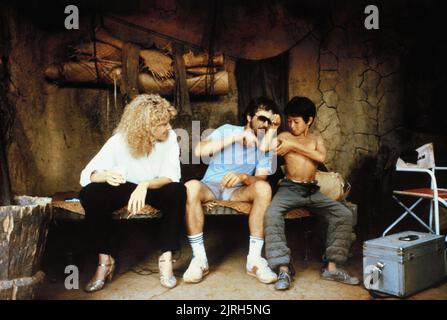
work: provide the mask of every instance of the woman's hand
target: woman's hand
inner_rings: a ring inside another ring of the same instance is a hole
[[[97,170],[93,171],[90,177],[90,181],[96,183],[103,183],[105,182],[113,186],[118,186],[126,182],[123,176],[118,172],[113,170],[99,171],[95,171]]]
[[[143,182],[139,184],[138,184],[136,188],[132,193],[129,200],[127,210],[128,208],[129,213],[129,217],[137,213],[144,207],[146,199],[148,184],[147,182]]]
[[[109,171],[105,171],[105,181],[109,184],[113,186],[118,186],[126,182],[124,178],[121,173],[111,170],[107,170]]]

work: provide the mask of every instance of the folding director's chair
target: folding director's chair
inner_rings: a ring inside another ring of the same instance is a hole
[[[437,182],[435,174],[437,170],[447,170],[447,167],[436,167],[434,163],[433,148],[432,144],[427,144],[418,149],[419,155],[418,166],[402,166],[403,162],[398,162],[396,166],[396,171],[399,171],[411,173],[427,173],[431,179],[430,188],[419,188],[393,191],[393,198],[399,205],[405,209],[404,213],[383,232],[383,237],[406,216],[411,215],[431,233],[434,233],[440,236],[439,212],[439,205],[442,205],[447,208],[447,189],[439,188]],[[412,211],[424,199],[429,200],[430,204],[429,225],[428,225]],[[398,196],[418,198],[409,208],[399,200]],[[424,150],[425,154],[420,152],[422,148],[429,148]],[[433,230],[433,219],[435,228]]]

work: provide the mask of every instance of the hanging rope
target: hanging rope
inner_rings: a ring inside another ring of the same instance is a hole
[[[214,70],[215,65],[214,62],[214,56],[215,52],[214,50],[218,24],[218,17],[219,13],[222,8],[222,4],[220,0],[209,2],[211,6],[209,10],[208,21],[205,27],[204,36],[203,35],[202,45],[207,48],[207,72],[205,76],[205,90],[206,94],[210,95],[214,95],[214,79],[215,81]]]
[[[118,110],[117,109],[117,80],[115,75],[113,79],[114,81],[114,111]]]
[[[96,82],[99,83],[100,83],[100,79],[98,63],[97,55],[96,38],[95,19],[95,15],[92,15],[91,20],[92,33],[93,43],[93,59],[95,67],[96,75]]]
[[[106,97],[106,110],[107,126],[107,132],[109,132],[109,124],[110,106],[109,95],[109,91],[107,88],[106,92],[107,96]]]
[[[126,42],[123,47],[122,52],[122,71],[120,87],[121,92],[124,96],[127,103],[130,101],[139,93],[138,88],[139,61],[140,48],[138,45],[128,42]]]
[[[184,48],[183,45],[174,43],[173,47],[175,79],[174,98],[174,104],[180,112],[185,114],[192,115],[192,111],[189,96],[189,91],[186,79],[186,73],[185,64],[183,56],[184,52]]]

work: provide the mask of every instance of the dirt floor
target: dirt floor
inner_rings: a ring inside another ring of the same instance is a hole
[[[119,264],[115,279],[101,291],[89,295],[82,290],[95,268],[95,256],[85,253],[88,243],[84,241],[85,234],[82,223],[61,223],[51,226],[44,263],[44,270],[47,275],[38,299],[76,299],[87,300],[94,299],[119,300],[124,299],[147,300],[209,300],[252,300],[367,300],[372,299],[363,286],[350,286],[319,279],[319,271],[322,266],[320,260],[321,252],[315,232],[310,233],[307,254],[309,260],[305,261],[306,249],[304,234],[306,229],[301,221],[287,221],[287,235],[294,257],[294,263],[297,273],[295,280],[290,290],[283,292],[275,291],[273,285],[262,284],[245,273],[245,265],[248,246],[248,228],[245,217],[207,217],[205,233],[205,243],[210,264],[210,274],[199,284],[184,284],[181,277],[191,259],[191,251],[188,244],[184,242],[175,267],[178,283],[177,287],[171,290],[164,288],[159,284],[156,261],[158,254],[156,237],[158,221],[119,221],[115,224],[117,249],[115,255]],[[447,283],[444,282],[406,299],[426,299],[447,300]],[[79,289],[67,290],[64,286],[64,267],[69,264],[78,265],[80,272]],[[353,251],[354,255],[346,269],[359,278],[362,276],[362,263],[361,244],[357,243]]]

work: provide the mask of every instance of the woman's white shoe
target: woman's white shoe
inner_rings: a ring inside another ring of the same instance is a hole
[[[172,255],[169,251],[169,254],[167,253],[162,254],[159,259],[158,262],[160,277],[160,283],[162,286],[170,289],[175,287],[177,283],[177,281],[172,269],[172,263],[176,261],[172,259]]]

